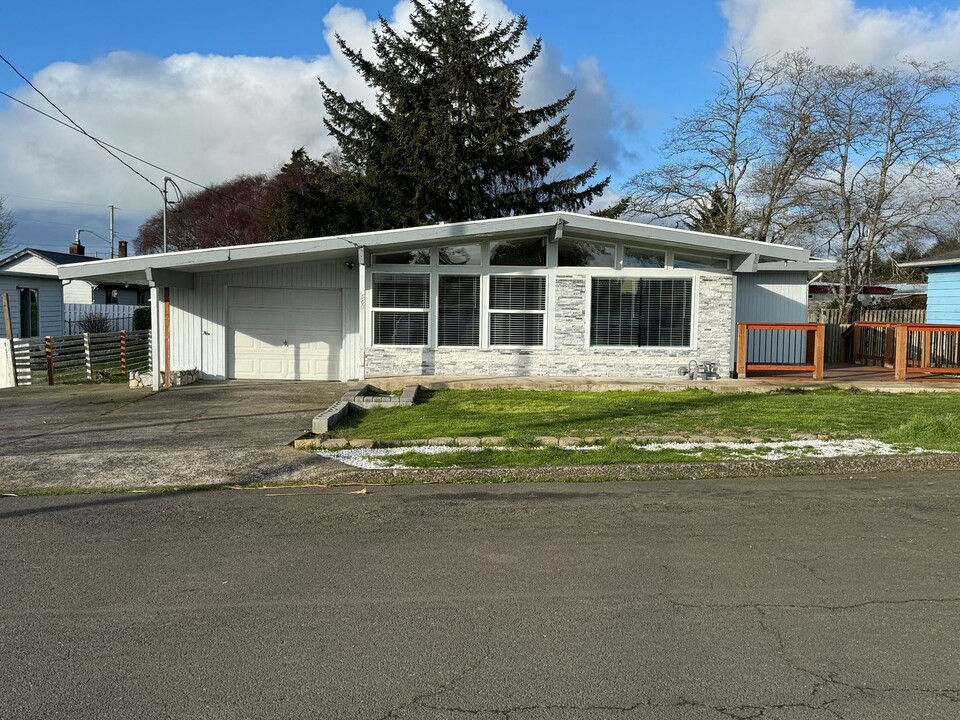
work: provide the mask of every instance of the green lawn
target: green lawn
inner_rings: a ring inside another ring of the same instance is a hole
[[[535,436],[598,436],[718,435],[739,438],[787,439],[798,434],[821,434],[836,438],[870,438],[918,445],[925,448],[960,451],[960,395],[949,393],[893,394],[824,389],[810,392],[786,391],[766,394],[718,393],[701,390],[674,392],[573,392],[506,390],[439,390],[411,408],[353,412],[334,430],[333,437],[403,440],[448,436],[504,436],[516,443],[529,443]]]

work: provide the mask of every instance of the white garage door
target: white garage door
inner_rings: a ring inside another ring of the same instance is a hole
[[[342,292],[338,290],[232,287],[228,293],[228,326],[229,358],[228,377],[238,379],[323,380],[339,380],[342,336]]]

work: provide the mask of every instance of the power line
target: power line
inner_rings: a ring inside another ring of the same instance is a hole
[[[16,222],[17,224],[24,223],[37,223],[61,226],[76,229],[76,223],[66,223],[54,221],[17,217]],[[102,228],[106,233],[109,230]],[[115,235],[120,236],[116,232]]]
[[[102,145],[157,170],[207,191],[211,192],[219,196],[262,213],[263,208],[232,197],[222,192],[191,179],[178,174],[171,170],[162,167],[100,139],[95,139]],[[1,90],[1,95],[73,131],[82,132],[81,130]]]
[[[89,138],[114,158],[149,184],[161,192],[160,188],[145,176],[113,152],[104,144],[99,140],[91,135],[84,129],[40,90],[10,62],[7,58],[0,54],[0,59],[6,64],[25,82],[42,97],[65,118],[80,132]]]
[[[0,196],[43,202],[70,205],[105,208],[110,206],[91,203],[57,200],[20,195],[16,194],[6,193],[0,191]]]

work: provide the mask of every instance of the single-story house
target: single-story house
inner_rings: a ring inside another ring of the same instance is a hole
[[[952,251],[915,261],[899,263],[900,267],[920,267],[927,273],[927,307],[926,322],[934,324],[960,324],[960,251]]]
[[[9,300],[14,337],[26,338],[62,335],[64,328],[64,308],[65,296],[74,283],[63,283],[58,274],[58,267],[62,265],[94,262],[96,259],[80,255],[26,248],[0,261],[0,296],[6,294]],[[5,323],[0,319],[0,338],[6,337]],[[78,281],[81,285],[91,288],[89,283]]]
[[[807,249],[569,213],[560,212],[357,234],[140,256],[61,267],[61,278],[102,283],[144,283],[151,287],[155,354],[171,370],[198,369],[206,379],[357,379],[396,375],[492,375],[676,377],[678,368],[693,360],[715,363],[721,376],[735,368],[735,322],[806,322],[808,273],[832,270],[834,262],[812,259]]]

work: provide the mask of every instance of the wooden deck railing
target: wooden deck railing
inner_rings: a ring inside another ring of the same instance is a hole
[[[822,380],[824,376],[824,363],[825,325],[821,323],[737,323],[737,376],[745,379],[750,371],[772,370],[789,371],[810,371],[814,379]],[[772,350],[767,353],[768,358],[785,357],[793,354],[789,347],[792,343],[792,338],[787,338],[785,331],[789,332],[791,336],[799,332],[807,333],[803,362],[779,362],[769,359],[759,362],[750,362],[751,334],[773,334],[774,342]]]
[[[841,335],[840,352],[840,362],[868,365],[881,365],[887,367],[893,367],[895,356],[895,336],[897,323],[887,322],[863,322],[857,321],[845,329]]]
[[[905,381],[910,375],[927,374],[960,374],[960,326],[919,323],[856,322],[844,331],[842,338],[843,362],[865,365],[880,365],[894,369],[896,380]]]
[[[905,323],[896,325],[894,366],[896,379],[900,381],[907,380],[910,375],[925,374],[949,374],[960,375],[960,325],[938,324],[909,324]]]

